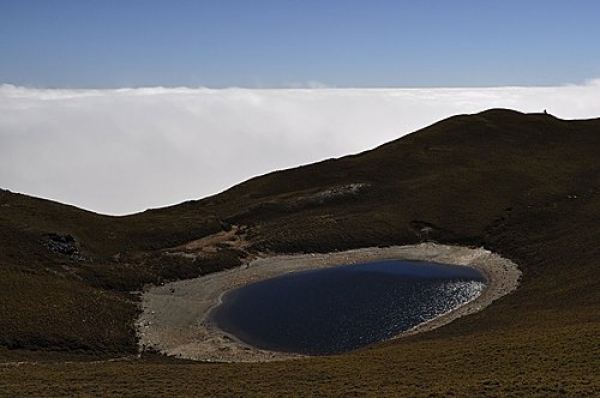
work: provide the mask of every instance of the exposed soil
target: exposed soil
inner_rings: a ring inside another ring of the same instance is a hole
[[[405,259],[466,266],[478,269],[486,276],[488,282],[482,294],[472,301],[445,314],[420,325],[404,333],[398,337],[431,330],[444,325],[458,318],[481,310],[497,299],[516,289],[521,273],[513,262],[481,248],[476,249],[427,243],[417,245],[382,248],[368,248],[335,253],[280,256],[258,259],[243,267],[198,278],[170,283],[150,288],[143,294],[142,307],[143,311],[137,322],[140,349],[152,349],[167,355],[202,361],[235,362],[252,362],[282,360],[303,357],[298,355],[261,350],[248,346],[206,323],[206,317],[211,308],[218,304],[223,293],[227,290],[290,272],[388,259]]]

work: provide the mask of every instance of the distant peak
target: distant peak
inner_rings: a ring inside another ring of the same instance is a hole
[[[479,116],[490,117],[494,117],[503,116],[501,117],[511,116],[515,117],[516,116],[524,116],[525,114],[521,112],[515,110],[503,108],[494,108],[492,109],[486,110],[481,112],[477,114]]]

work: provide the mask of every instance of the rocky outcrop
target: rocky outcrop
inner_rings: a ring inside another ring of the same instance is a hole
[[[56,254],[65,255],[70,257],[75,260],[82,260],[83,258],[80,254],[79,249],[79,245],[76,238],[69,234],[65,235],[61,235],[56,233],[49,233],[44,236],[43,243],[46,248],[52,252]]]

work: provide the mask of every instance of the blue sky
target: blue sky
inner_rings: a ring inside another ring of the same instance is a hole
[[[594,0],[564,1],[468,1],[302,0],[190,0],[157,1],[151,0],[1,0],[0,5],[0,83],[31,87],[100,88],[163,86],[277,88],[327,85],[334,87],[410,87],[541,86],[577,83],[600,77],[599,25],[600,2]]]
[[[370,149],[452,115],[478,112],[491,108],[509,108],[524,112],[547,111],[563,119],[600,117],[600,23],[600,1],[474,0],[316,0],[0,0],[0,188],[56,200],[106,214],[125,214],[212,195],[259,174]]]

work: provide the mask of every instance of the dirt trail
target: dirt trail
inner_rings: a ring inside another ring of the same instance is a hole
[[[238,362],[254,362],[293,359],[301,356],[261,350],[248,346],[205,324],[204,320],[210,309],[217,304],[225,291],[261,280],[296,271],[388,259],[420,260],[430,262],[467,266],[480,270],[486,277],[488,282],[482,294],[473,300],[447,313],[409,330],[398,337],[430,330],[444,325],[459,317],[479,311],[497,299],[516,289],[521,273],[513,262],[481,248],[471,248],[424,243],[418,245],[381,248],[369,248],[326,254],[310,254],[272,257],[254,260],[247,266],[194,279],[179,281],[151,288],[143,294],[141,315],[137,322],[138,332],[141,350],[151,348],[168,355],[203,361]]]

